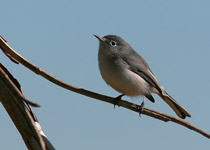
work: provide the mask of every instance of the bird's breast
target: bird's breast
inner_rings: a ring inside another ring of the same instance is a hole
[[[118,58],[113,58],[105,55],[101,56],[99,52],[98,61],[99,59],[99,67],[102,77],[108,85],[109,85],[117,91],[126,95],[131,96],[146,95],[146,93],[150,93],[150,87],[148,83],[142,78],[138,75],[130,70],[129,71],[129,67],[122,59]]]

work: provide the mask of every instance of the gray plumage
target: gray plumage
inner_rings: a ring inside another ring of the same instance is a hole
[[[117,91],[128,96],[137,96],[142,95],[147,97],[150,101],[155,102],[154,98],[152,97],[151,93],[155,93],[159,95],[175,112],[179,117],[184,119],[186,116],[191,117],[189,113],[181,106],[168,94],[166,92],[162,86],[161,86],[149,67],[145,60],[137,53],[133,49],[129,44],[120,37],[115,35],[108,35],[101,38],[95,35],[95,37],[99,39],[100,43],[98,55],[99,67],[101,75],[105,82]]]

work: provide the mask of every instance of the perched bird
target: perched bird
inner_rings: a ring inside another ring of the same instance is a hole
[[[191,117],[191,115],[181,106],[166,92],[162,86],[161,86],[146,62],[129,44],[120,37],[115,35],[107,35],[102,38],[96,35],[93,35],[98,39],[100,43],[99,47],[98,58],[100,72],[105,82],[118,92],[123,94],[117,97],[120,98],[124,95],[131,96],[131,97],[136,96],[144,96],[150,100],[150,101],[155,102],[155,101],[151,93],[155,93],[159,95],[174,111],[180,118],[184,119],[186,116]]]

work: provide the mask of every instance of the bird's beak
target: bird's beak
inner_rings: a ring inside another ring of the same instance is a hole
[[[103,41],[105,40],[100,37],[94,34],[94,36],[101,42],[105,42]]]

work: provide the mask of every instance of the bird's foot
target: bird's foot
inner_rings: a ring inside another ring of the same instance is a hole
[[[120,95],[114,99],[114,109],[117,104],[119,107],[118,103],[120,99],[121,101],[121,98],[125,95],[123,94]]]
[[[144,98],[140,106],[138,106],[139,117],[141,117],[142,112],[145,104],[144,103],[145,99],[144,101]]]

